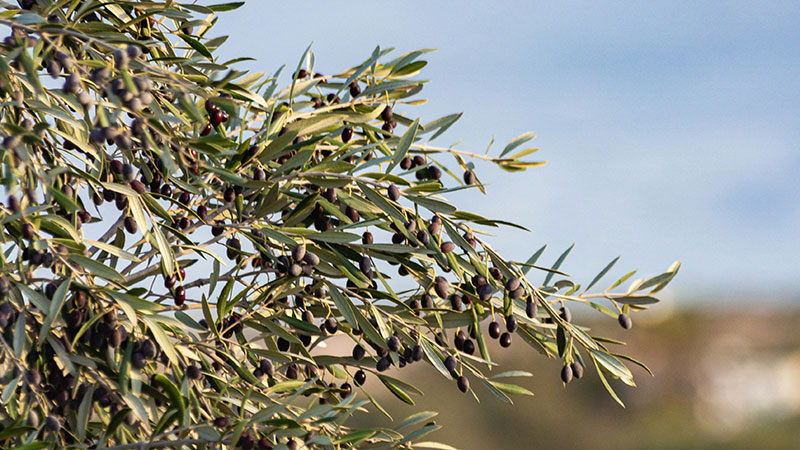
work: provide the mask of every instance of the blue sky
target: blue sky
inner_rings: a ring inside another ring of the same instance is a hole
[[[223,14],[215,33],[231,35],[221,54],[231,57],[247,55],[258,59],[242,67],[271,73],[284,63],[294,68],[307,45],[313,40],[318,72],[337,73],[366,59],[376,45],[397,48],[397,54],[419,48],[436,47],[421,78],[432,80],[422,92],[429,102],[408,115],[423,117],[424,122],[452,112],[465,112],[463,119],[437,142],[446,146],[462,139],[461,149],[481,152],[494,135],[496,153],[516,135],[529,130],[537,133],[538,158],[549,161],[546,167],[512,175],[478,164],[480,178],[491,184],[488,197],[472,193],[450,197],[473,212],[530,226],[532,234],[501,228],[494,245],[510,257],[523,260],[544,243],[550,244],[542,260],[550,263],[574,241],[577,247],[562,268],[586,282],[612,258],[622,254],[616,275],[637,267],[643,275],[654,275],[679,258],[684,266],[671,292],[677,297],[721,302],[757,295],[760,301],[793,298],[800,287],[800,201],[800,122],[800,6],[795,2],[539,2],[519,1],[403,2],[333,1],[277,2],[251,0],[241,9]]]

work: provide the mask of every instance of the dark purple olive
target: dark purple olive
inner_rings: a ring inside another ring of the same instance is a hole
[[[195,380],[200,378],[202,374],[200,368],[196,365],[189,365],[186,369],[186,374],[189,379],[191,379]]]
[[[460,376],[457,381],[457,383],[458,389],[462,392],[466,393],[469,389],[469,383],[468,379],[464,376]]]
[[[356,98],[361,93],[361,89],[356,80],[355,80],[350,83],[349,90],[350,94],[352,98]]]
[[[500,326],[498,322],[493,320],[490,324],[488,329],[490,337],[493,339],[497,339],[500,335]]]
[[[185,294],[185,290],[184,286],[178,286],[175,290],[174,300],[176,305],[178,306],[182,306],[185,302],[186,298]]]
[[[470,170],[468,170],[464,172],[464,177],[463,175],[464,182],[468,185],[472,185],[476,184],[477,180],[475,174]]]
[[[342,132],[341,136],[342,142],[347,143],[352,139],[353,135],[353,128],[351,127],[346,127]]]
[[[564,383],[568,383],[572,380],[573,376],[573,372],[571,366],[569,365],[564,365],[561,371],[561,378]]]
[[[526,304],[526,313],[527,317],[532,319],[536,317],[537,311],[537,302],[533,301],[534,300],[529,300]]]
[[[366,374],[363,370],[359,370],[355,373],[354,377],[354,381],[357,386],[361,386],[365,383],[366,379]]]
[[[518,326],[518,322],[516,316],[512,315],[510,315],[506,317],[506,326],[507,330],[509,333],[513,333],[517,330]]]
[[[390,199],[394,201],[398,201],[399,199],[401,194],[399,189],[395,184],[391,184],[388,188],[388,195]]]
[[[455,370],[457,363],[456,359],[451,355],[449,355],[445,358],[444,363],[444,365],[447,370],[452,373]]]
[[[577,361],[574,361],[570,366],[575,379],[581,379],[584,373],[584,369],[582,365]]]
[[[128,233],[133,234],[137,232],[138,228],[137,224],[133,217],[131,216],[126,216],[124,220],[124,226],[125,228]]]
[[[213,423],[215,427],[220,428],[226,428],[229,426],[230,422],[228,418],[223,416],[214,419]]]
[[[378,372],[382,372],[388,370],[388,369],[391,365],[391,359],[387,357],[383,357],[378,360],[378,361],[376,365],[376,369]]]
[[[510,346],[511,344],[512,338],[510,333],[506,332],[505,332],[500,335],[500,343],[501,347],[506,348]]]
[[[391,122],[393,119],[393,114],[392,107],[387,105],[385,109],[381,112],[381,119],[385,122]]]

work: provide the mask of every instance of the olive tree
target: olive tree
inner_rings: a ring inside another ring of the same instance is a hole
[[[608,377],[634,385],[627,363],[642,364],[608,347],[620,343],[594,336],[588,328],[572,322],[570,305],[585,304],[630,329],[632,312],[646,308],[678,271],[677,262],[663,274],[621,287],[633,271],[603,291],[590,292],[617,260],[582,287],[559,269],[569,249],[551,265],[538,262],[544,247],[526,261],[508,260],[491,248],[485,229],[516,225],[467,212],[448,202],[445,194],[466,189],[486,194],[472,160],[483,159],[513,173],[543,164],[524,159],[536,150],[523,147],[534,135],[526,132],[492,156],[432,145],[461,115],[454,114],[425,123],[415,116],[426,49],[389,58],[391,50],[378,48],[365,61],[336,75],[317,74],[313,51],[307,50],[291,73],[291,84],[279,87],[279,75],[238,71],[237,60],[223,61],[214,55],[226,38],[210,34],[219,12],[237,8],[242,2],[206,6],[169,0],[20,0],[16,6],[0,0],[0,26],[10,33],[0,44],[0,133],[5,204],[0,209],[0,326],[0,444],[5,448],[220,448],[448,447],[420,440],[437,428],[433,412],[419,412],[391,428],[354,429],[346,419],[357,411],[386,412],[376,398],[385,391],[409,405],[421,393],[401,369],[413,363],[427,365],[423,373],[453,380],[453,394],[493,395],[503,401],[531,392],[507,379],[527,374],[519,370],[500,372],[490,354],[512,345],[529,346],[546,357],[563,360],[560,376],[565,384],[592,368],[615,399]]]

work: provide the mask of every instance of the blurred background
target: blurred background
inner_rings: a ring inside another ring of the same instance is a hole
[[[608,280],[637,267],[642,278],[662,272],[676,259],[684,262],[679,275],[653,310],[634,316],[635,328],[628,333],[597,313],[591,325],[609,337],[630,342],[624,352],[651,365],[655,378],[635,367],[638,390],[614,384],[628,408],[622,409],[607,395],[593,373],[562,389],[558,361],[546,361],[519,342],[500,356],[505,369],[523,369],[535,375],[519,382],[536,393],[510,408],[479,387],[480,409],[432,370],[418,367],[414,378],[427,393],[417,406],[441,411],[438,421],[446,426],[432,437],[460,448],[676,449],[681,448],[797,448],[800,436],[800,251],[800,176],[800,32],[800,6],[795,2],[592,2],[586,1],[402,2],[336,1],[274,2],[252,0],[238,10],[223,14],[215,33],[230,35],[222,54],[230,58],[252,56],[241,67],[270,74],[286,63],[284,82],[311,41],[318,73],[334,74],[365,61],[376,46],[397,48],[396,55],[427,46],[440,49],[424,58],[430,63],[418,78],[431,80],[420,94],[430,102],[405,113],[424,122],[458,111],[465,116],[435,143],[482,153],[493,137],[495,155],[515,136],[532,130],[546,166],[511,175],[476,162],[479,176],[489,186],[487,197],[472,190],[448,198],[473,213],[526,225],[532,233],[507,228],[493,230],[495,247],[507,257],[524,261],[543,244],[549,244],[540,262],[550,263],[574,242],[576,247],[561,268],[585,284],[616,255],[623,255]],[[387,396],[381,400],[397,420],[414,410]],[[357,415],[362,423],[389,424],[385,417]]]

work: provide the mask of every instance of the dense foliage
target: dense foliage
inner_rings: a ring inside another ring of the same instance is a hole
[[[630,328],[630,313],[657,301],[653,296],[676,275],[677,263],[665,273],[614,292],[632,272],[601,293],[587,293],[616,261],[583,288],[559,270],[569,249],[550,268],[536,265],[544,247],[525,262],[508,261],[491,248],[481,228],[513,225],[457,209],[442,195],[461,189],[485,190],[468,159],[482,158],[512,172],[542,164],[522,160],[537,149],[520,149],[533,135],[526,132],[493,157],[429,145],[460,117],[457,113],[426,123],[411,118],[425,81],[417,80],[425,49],[387,60],[390,50],[376,49],[367,61],[332,77],[315,73],[313,52],[308,49],[284,90],[277,85],[279,74],[246,73],[213,55],[226,38],[208,34],[219,12],[236,8],[240,2],[205,7],[174,1],[21,0],[18,6],[0,0],[0,25],[10,33],[0,46],[0,119],[3,185],[8,199],[0,210],[0,326],[1,447],[60,448],[216,447],[229,445],[244,448],[447,446],[419,440],[437,428],[431,412],[421,412],[388,429],[351,429],[345,420],[356,411],[383,411],[373,393],[384,388],[408,404],[421,391],[397,377],[407,365],[423,361],[431,374],[453,379],[454,392],[491,393],[503,400],[529,391],[505,380],[524,371],[498,372],[489,349],[524,344],[548,357],[562,358],[565,384],[592,365],[613,396],[608,375],[633,386],[632,374],[621,360],[639,363],[606,347],[618,342],[591,336],[589,330],[572,322],[568,304],[587,304]],[[545,277],[534,285],[531,268]]]

